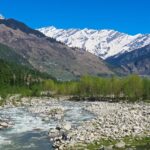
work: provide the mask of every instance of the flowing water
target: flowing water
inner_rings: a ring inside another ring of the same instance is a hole
[[[52,149],[52,143],[50,143],[48,136],[48,130],[51,128],[55,128],[58,123],[57,121],[53,120],[51,120],[47,122],[42,121],[42,118],[39,117],[27,111],[27,108],[6,108],[8,109],[4,109],[0,110],[0,116],[3,117],[9,118],[14,124],[12,128],[11,129],[1,130],[0,133],[0,150],[48,150]],[[64,120],[65,120],[72,123],[72,125],[76,126],[80,124],[83,121],[91,119],[95,116],[83,110],[83,106],[88,105],[84,103],[68,102],[63,101],[65,102],[60,102],[59,105],[61,104],[65,109],[65,111]]]

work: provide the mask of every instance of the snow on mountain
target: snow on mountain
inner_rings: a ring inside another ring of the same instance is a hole
[[[123,33],[117,32],[119,31],[109,30],[100,30],[86,29],[88,28],[82,29],[66,29],[68,30],[62,29],[58,29],[53,26],[49,27],[47,27],[39,29],[37,29],[46,35],[47,36],[56,39],[56,40],[64,43],[70,47],[77,47],[83,49],[92,53],[104,59],[115,55],[119,55],[120,53],[129,52],[136,49],[140,48],[146,45],[150,44],[150,34],[140,34],[134,35],[134,36]]]
[[[1,13],[0,15],[0,19],[5,19],[5,18]]]

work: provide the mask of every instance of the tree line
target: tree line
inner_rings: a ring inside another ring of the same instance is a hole
[[[25,96],[32,95],[34,95],[35,91],[37,91],[37,87],[39,92],[40,88],[40,84],[41,84],[43,80],[50,79],[56,80],[54,78],[49,75],[45,74],[47,73],[42,73],[34,69],[31,69],[25,66],[16,64],[17,63],[12,63],[4,61],[5,60],[0,59],[0,95],[1,97],[5,97],[9,94],[12,94],[19,93]]]
[[[129,100],[150,100],[150,79],[148,78],[144,78],[137,75],[130,75],[126,77],[113,77],[109,78],[95,77],[88,76],[80,77],[82,78],[78,81],[61,82],[57,82],[52,80],[46,80],[43,82],[43,86],[44,90],[53,91],[53,93],[60,95],[71,95],[85,97],[107,98],[113,99],[113,98]]]
[[[12,94],[19,93],[23,95],[24,96],[40,96],[42,91],[48,91],[46,92],[49,96],[64,95],[78,96],[82,98],[87,97],[94,97],[98,99],[116,99],[121,100],[119,99],[130,100],[150,100],[150,78],[146,77],[141,77],[137,75],[130,75],[126,77],[109,77],[105,78],[103,77],[85,76],[81,77],[78,81],[68,81],[64,82],[62,81],[58,81],[54,78],[44,73],[41,73],[35,70],[27,68],[28,67],[18,65],[11,63],[11,64],[2,60],[0,60],[0,96],[5,96],[8,94]]]

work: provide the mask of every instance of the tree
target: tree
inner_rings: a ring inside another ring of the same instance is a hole
[[[123,90],[124,88],[124,94],[128,96],[127,97],[135,100],[136,99],[142,98],[143,92],[143,87],[142,80],[139,76],[135,75],[131,75],[127,77],[126,78],[124,81],[124,85]]]

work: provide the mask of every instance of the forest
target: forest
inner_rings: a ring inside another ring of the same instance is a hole
[[[61,82],[57,82],[52,80],[47,80],[43,81],[42,86],[45,90],[53,91],[56,93],[54,94],[63,95],[69,95],[80,96],[81,98],[86,97],[94,97],[98,99],[108,99],[129,100],[150,100],[150,79],[148,78],[139,77],[138,75],[130,75],[126,77],[114,77],[108,78],[100,77],[84,76],[78,81]]]
[[[33,92],[35,87],[39,87],[41,82],[44,80],[48,79],[52,79],[55,80],[54,78],[49,75],[45,73],[42,73],[34,69],[29,69],[27,66],[19,65],[15,63],[5,61],[1,59],[0,60],[0,95],[1,97],[5,97],[10,94],[20,94],[24,96],[28,96],[32,95]]]
[[[81,100],[89,97],[91,101],[93,97],[94,98],[98,100],[134,100],[150,100],[150,79],[147,77],[141,77],[137,75],[131,75],[124,77],[119,77],[115,76],[107,78],[104,77],[86,76],[81,77],[79,80],[75,81],[58,81],[54,78],[44,73],[41,73],[35,70],[29,69],[27,67],[18,65],[11,63],[11,64],[2,60],[0,60],[0,95],[1,97],[5,97],[9,94],[20,94],[23,96],[41,96],[42,91],[43,93],[45,90],[47,94],[44,96],[59,96],[63,95],[67,96],[68,95],[80,98]]]
[[[41,96],[41,93],[45,93],[45,96],[56,96],[67,95],[72,96],[78,100],[88,99],[91,100],[146,100],[150,100],[150,77],[141,77],[137,75],[131,75],[122,77],[116,76],[108,77],[84,76],[79,79],[75,81],[58,81],[53,77],[45,73],[42,73],[35,69],[22,57],[16,53],[10,48],[0,43],[0,96],[3,98],[7,97],[7,95],[17,94],[21,94],[23,96]]]

